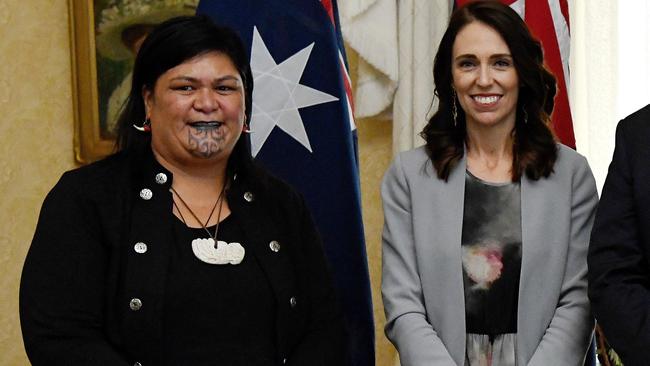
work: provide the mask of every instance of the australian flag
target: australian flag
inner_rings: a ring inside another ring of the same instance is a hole
[[[356,137],[356,133],[351,108],[350,82],[338,19],[336,0],[204,0],[199,3],[197,13],[209,15],[219,24],[228,26],[238,31],[250,51],[251,68],[254,76],[253,110],[250,123],[252,152],[255,158],[275,174],[291,184],[303,194],[312,213],[323,239],[325,250],[343,306],[351,342],[349,346],[354,366],[374,366],[374,328],[369,278],[361,214]]]

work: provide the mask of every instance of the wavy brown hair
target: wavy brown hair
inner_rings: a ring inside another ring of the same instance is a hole
[[[447,29],[442,38],[434,63],[435,94],[439,100],[439,107],[420,134],[426,142],[426,149],[440,179],[447,180],[451,171],[463,157],[467,137],[465,114],[462,108],[457,108],[457,121],[454,125],[452,109],[454,95],[452,91],[452,48],[457,35],[465,26],[473,22],[481,22],[497,31],[509,47],[520,83],[515,126],[513,132],[514,141],[513,150],[512,181],[518,181],[524,173],[529,179],[536,180],[551,175],[557,156],[557,147],[554,136],[549,126],[556,90],[556,81],[552,74],[544,67],[543,52],[540,42],[533,38],[521,17],[509,7],[497,1],[475,1],[458,8],[452,15]],[[455,103],[460,106],[459,100]]]

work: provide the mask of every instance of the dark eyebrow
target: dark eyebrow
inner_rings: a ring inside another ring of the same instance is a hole
[[[171,79],[170,81],[185,81],[194,82],[199,81],[195,78],[194,78],[187,76],[179,76]]]
[[[238,83],[240,82],[240,79],[237,77],[233,75],[227,75],[213,80],[218,83],[225,81],[230,81],[230,80],[234,81]]]
[[[477,57],[475,55],[471,54],[464,54],[456,57],[455,60],[464,59],[477,59]]]
[[[221,77],[214,80],[215,83],[219,83],[224,81],[233,80],[239,83],[239,79],[236,76],[232,75],[227,75],[222,77]],[[195,78],[188,76],[179,76],[171,79],[171,81],[179,81],[198,82],[199,80]]]
[[[495,54],[490,56],[490,59],[507,58],[512,58],[512,55],[507,53],[503,53],[499,54]],[[477,59],[476,55],[470,54],[464,54],[456,57],[455,60],[464,59]]]
[[[510,54],[504,53],[502,54],[496,54],[491,56],[490,58],[494,59],[497,58],[512,58],[512,55]]]

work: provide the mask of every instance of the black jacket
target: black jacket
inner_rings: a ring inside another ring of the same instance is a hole
[[[588,259],[589,295],[594,313],[610,343],[620,356],[625,366],[650,365],[648,350],[650,346],[650,106],[646,106],[620,122],[617,128],[615,152],[602,193],[592,233]]]
[[[120,153],[99,162],[65,173],[44,201],[34,238],[23,269],[20,293],[20,316],[26,350],[31,362],[36,365],[132,365],[138,362],[145,366],[163,364],[162,313],[168,262],[172,251],[172,198],[169,189],[173,176],[154,160],[149,148],[145,154]],[[243,225],[250,254],[256,257],[268,278],[276,298],[277,364],[327,366],[344,365],[346,341],[342,317],[331,282],[318,234],[301,197],[285,184],[256,169],[236,174],[227,195],[229,205]],[[138,241],[147,244],[147,252],[140,254],[133,249]],[[130,304],[136,297],[143,304],[139,310],[132,310]],[[159,183],[154,179],[159,172],[169,177],[165,183]],[[140,197],[144,188],[151,190],[152,196],[148,201]],[[280,243],[280,251],[272,251],[269,244],[273,239]],[[216,356],[215,365],[221,364]]]

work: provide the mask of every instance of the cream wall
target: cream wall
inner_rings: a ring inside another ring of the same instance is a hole
[[[356,120],[358,129],[363,217],[372,289],[372,296],[374,308],[376,343],[376,366],[395,366],[395,350],[384,335],[383,329],[385,321],[381,299],[380,285],[381,277],[381,231],[383,223],[383,218],[379,188],[382,177],[392,159],[392,122],[369,118]]]
[[[0,278],[0,365],[24,365],[28,364],[23,348],[18,317],[18,291],[21,270],[25,255],[30,243],[40,207],[45,195],[63,171],[73,168],[72,134],[73,130],[70,73],[67,4],[65,0],[48,1],[38,0],[0,0],[0,197]]]
[[[0,197],[0,284],[0,365],[29,365],[23,349],[18,314],[18,291],[22,265],[29,246],[42,201],[47,193],[63,172],[75,167],[72,148],[73,120],[71,93],[67,0],[0,0]],[[382,223],[379,193],[379,181],[390,160],[391,124],[385,121],[358,120],[364,218],[373,291],[377,334],[377,366],[393,365],[394,351],[383,335],[383,314],[378,286],[380,277],[380,231]]]
[[[381,180],[392,159],[392,122],[375,118],[356,119],[358,137],[363,218],[372,290],[372,297],[374,308],[376,343],[376,366],[395,366],[396,351],[384,335],[383,329],[385,322],[380,288],[381,278],[381,232],[383,224],[383,217],[381,205],[380,188]],[[358,56],[354,50],[347,48],[347,54],[353,83],[355,87],[358,62]]]

